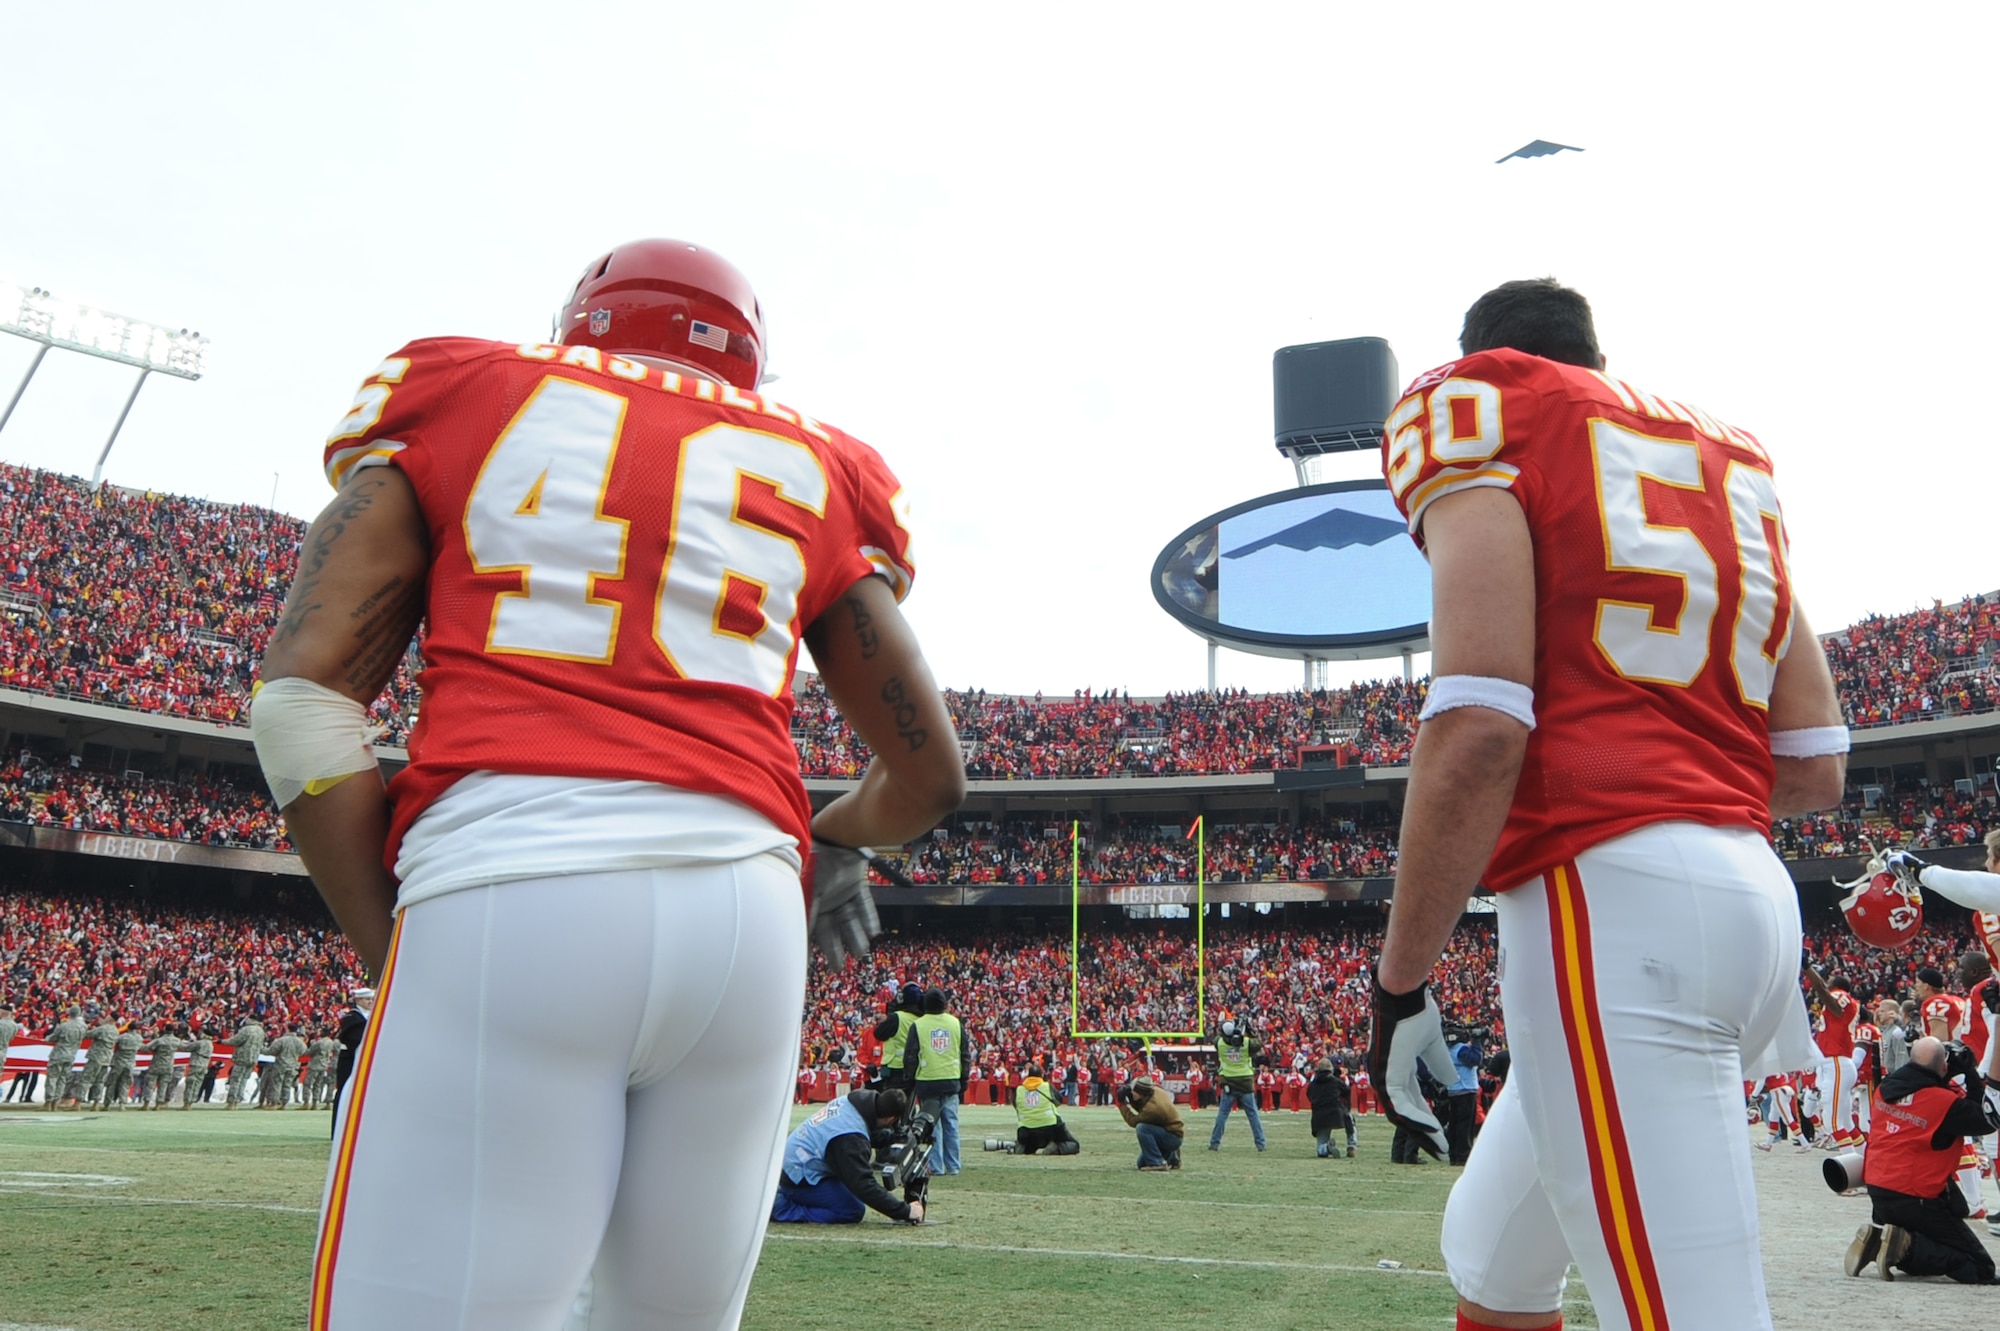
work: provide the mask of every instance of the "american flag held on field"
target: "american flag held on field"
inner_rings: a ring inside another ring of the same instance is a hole
[[[718,351],[727,352],[729,335],[727,329],[700,321],[691,321],[689,329],[689,341],[694,344]]]

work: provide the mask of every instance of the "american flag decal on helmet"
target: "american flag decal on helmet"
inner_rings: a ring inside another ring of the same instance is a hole
[[[725,328],[696,320],[689,323],[689,342],[720,352],[727,352],[729,343],[729,333]]]

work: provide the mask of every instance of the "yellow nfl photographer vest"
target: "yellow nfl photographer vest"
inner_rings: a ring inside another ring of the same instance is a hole
[[[883,1042],[881,1068],[899,1070],[903,1067],[906,1037],[915,1018],[913,1014],[899,1010],[896,1014],[898,1024],[894,1035],[888,1040]]]
[[[1217,1048],[1220,1075],[1226,1078],[1247,1078],[1255,1075],[1247,1037],[1241,1037],[1233,1044],[1226,1040],[1219,1041]]]
[[[925,1014],[915,1019],[914,1025],[919,1041],[919,1060],[914,1079],[920,1082],[955,1081],[962,1077],[963,1070],[960,1058],[960,1033],[963,1025],[954,1014]]]
[[[1025,1083],[1016,1089],[1016,1104],[1019,1126],[1026,1128],[1041,1128],[1054,1126],[1058,1120],[1052,1089],[1046,1082],[1039,1081],[1032,1088]]]

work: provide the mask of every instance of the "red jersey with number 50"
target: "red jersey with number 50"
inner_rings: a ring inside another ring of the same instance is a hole
[[[431,542],[421,713],[408,745],[412,762],[390,785],[394,808],[388,864],[417,815],[470,771],[641,780],[734,798],[806,844],[810,812],[789,731],[792,675],[800,633],[857,579],[879,573],[903,596],[913,576],[898,484],[878,455],[860,442],[756,394],[578,347],[445,338],[412,342],[375,370],[326,444],[326,472],[338,488],[355,468],[391,464],[412,481]]]
[[[1509,817],[1484,881],[1495,890],[1508,890],[1597,844],[1646,824],[1676,820],[1768,831],[1773,770],[1766,713],[1778,663],[1789,647],[1792,607],[1783,524],[1767,456],[1753,438],[1694,409],[1652,396],[1602,374],[1508,349],[1470,355],[1417,378],[1385,422],[1384,471],[1390,489],[1420,545],[1428,506],[1445,496],[1480,487],[1504,488],[1521,504],[1533,540],[1536,602],[1534,691],[1537,716]]]

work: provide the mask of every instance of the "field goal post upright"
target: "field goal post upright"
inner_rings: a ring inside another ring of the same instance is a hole
[[[1196,1028],[1192,1030],[1090,1031],[1080,1029],[1080,823],[1073,819],[1071,832],[1072,852],[1072,932],[1070,954],[1070,1038],[1075,1039],[1135,1039],[1141,1042],[1150,1067],[1153,1041],[1167,1038],[1180,1039],[1203,1036],[1205,1029],[1205,816],[1199,815],[1187,836],[1197,839],[1197,889],[1195,910],[1197,942]]]
[[[0,414],[0,429],[4,429],[50,348],[66,350],[137,368],[139,372],[97,457],[90,480],[93,487],[101,482],[105,463],[149,375],[156,372],[192,381],[202,378],[207,342],[199,333],[177,330],[61,300],[39,287],[23,286],[0,276],[0,330],[39,344],[34,358]]]

